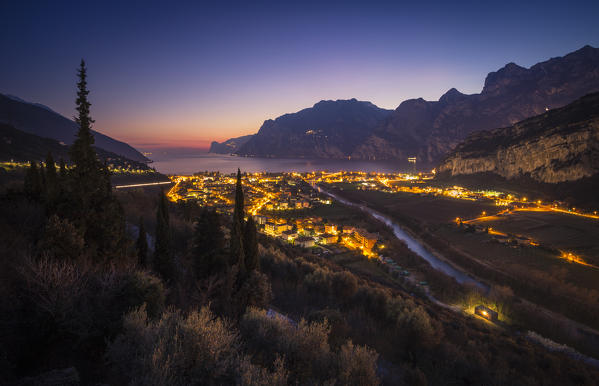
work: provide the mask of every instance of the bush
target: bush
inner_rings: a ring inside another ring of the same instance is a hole
[[[376,363],[379,355],[375,351],[364,346],[357,346],[349,341],[341,347],[338,357],[338,380],[341,385],[376,385],[380,383],[376,374]]]
[[[123,322],[124,330],[109,347],[107,354],[109,361],[134,384],[145,385],[235,384],[286,384],[286,372],[281,361],[274,363],[275,370],[273,373],[252,364],[248,358],[239,354],[240,342],[238,333],[227,321],[216,317],[205,307],[197,311],[193,311],[186,315],[178,310],[171,309],[162,314],[159,320],[153,321],[149,319],[144,306],[127,314]]]

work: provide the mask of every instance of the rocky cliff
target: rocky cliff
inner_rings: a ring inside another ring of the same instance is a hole
[[[576,181],[599,173],[599,93],[592,93],[562,108],[554,109],[506,128],[474,133],[454,150],[438,167],[438,171],[452,176],[478,174],[491,172],[505,178],[510,179],[526,176],[539,182],[554,183]]]

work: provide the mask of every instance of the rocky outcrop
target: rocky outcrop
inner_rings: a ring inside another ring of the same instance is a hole
[[[250,139],[253,137],[253,133],[252,135],[248,135],[229,139],[225,141],[220,143],[216,141],[212,141],[209,151],[210,153],[225,154],[233,154]]]
[[[474,134],[456,148],[438,167],[439,173],[447,173],[453,176],[492,172],[509,180],[527,175],[538,182],[551,183],[574,181],[599,173],[599,92],[586,96],[562,108],[551,110],[538,116],[528,119],[506,128],[480,132]]]

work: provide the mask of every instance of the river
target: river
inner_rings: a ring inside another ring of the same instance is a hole
[[[405,231],[389,217],[366,206],[352,202],[324,189],[319,186],[315,186],[319,191],[346,205],[358,208],[372,217],[388,226],[397,238],[405,242],[408,248],[428,262],[434,268],[454,278],[459,283],[464,284],[468,283],[473,284],[485,291],[488,291],[488,286],[472,278],[464,272],[458,270],[446,262],[440,259],[430,252],[419,242],[411,236]]]

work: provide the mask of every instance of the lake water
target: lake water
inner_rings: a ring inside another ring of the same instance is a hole
[[[150,165],[160,172],[167,174],[191,174],[201,171],[219,171],[223,173],[231,173],[236,172],[238,168],[245,172],[294,172],[327,171],[334,172],[343,170],[348,171],[381,172],[385,173],[402,172],[409,170],[408,166],[400,161],[371,161],[349,160],[307,159],[280,159],[249,157],[241,157],[208,153],[189,156],[181,156],[171,155],[157,159]]]

